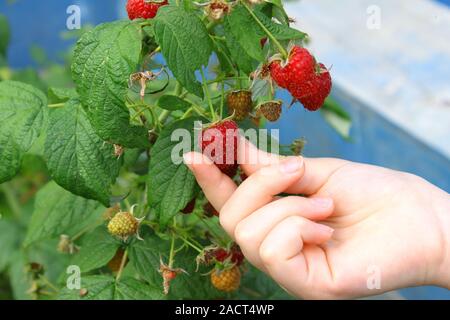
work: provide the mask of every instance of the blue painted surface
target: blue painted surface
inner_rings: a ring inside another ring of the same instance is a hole
[[[283,144],[289,144],[293,139],[304,136],[309,142],[306,148],[306,155],[311,156],[339,157],[351,160],[379,165],[410,172],[421,176],[450,193],[450,160],[412,137],[370,109],[335,86],[333,95],[352,116],[354,122],[351,134],[354,142],[348,143],[343,140],[326,124],[319,113],[310,113],[297,106],[285,111],[280,122],[270,127],[281,127],[281,139]],[[61,32],[66,31],[67,7],[73,4],[79,5],[82,10],[82,24],[96,24],[124,17],[125,13],[124,7],[126,0],[106,0],[101,1],[77,0],[47,0],[38,2],[30,0],[20,0],[13,5],[7,5],[4,0],[0,4],[0,12],[6,14],[10,21],[12,29],[12,44],[9,50],[9,60],[13,67],[33,66],[29,53],[30,45],[36,45],[45,49],[51,59],[57,60],[59,53],[67,49],[73,43],[61,39]],[[406,298],[432,298],[450,299],[450,291],[443,289],[428,287],[406,289],[401,292]],[[287,102],[291,99],[286,92],[280,92],[280,97]],[[450,5],[450,0],[438,1]]]
[[[68,49],[73,43],[73,41],[62,40],[61,33],[67,31],[66,22],[69,15],[65,12],[70,5],[76,5],[80,6],[81,12],[81,21],[82,25],[90,24],[94,25],[124,17],[126,14],[125,8],[126,0],[104,0],[100,1],[84,0],[46,0],[37,2],[33,0],[20,0],[12,4],[8,4],[7,1],[2,0],[0,3],[0,13],[5,14],[8,18],[12,31],[11,45],[8,52],[9,61],[11,66],[15,68],[21,67],[34,66],[33,60],[30,55],[30,47],[34,45],[43,48],[51,60],[58,61],[60,53]]]

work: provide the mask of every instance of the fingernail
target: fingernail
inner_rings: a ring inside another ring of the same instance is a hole
[[[285,160],[282,161],[280,165],[280,171],[285,174],[292,174],[296,173],[302,168],[303,164],[303,158],[299,157],[290,157]]]
[[[310,198],[311,201],[314,206],[321,208],[328,208],[332,206],[333,200],[330,198]]]
[[[321,224],[317,224],[317,226],[320,232],[327,233],[325,234],[330,234],[330,235],[334,233],[335,230],[332,228],[326,225]]]

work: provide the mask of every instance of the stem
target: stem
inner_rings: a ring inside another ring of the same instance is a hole
[[[220,235],[216,233],[214,229],[209,225],[203,217],[198,214],[194,212],[194,213],[199,219],[207,228],[217,239],[218,240],[221,242],[221,245],[224,245],[226,242]]]
[[[119,270],[116,277],[116,282],[119,282],[120,279],[124,268],[125,266],[126,261],[128,257],[128,248],[127,251],[126,249],[122,258]]]
[[[224,82],[222,80],[221,87],[221,99],[220,112],[220,116],[223,117],[224,107],[225,99],[224,97],[225,93]]]
[[[168,266],[171,270],[173,268],[175,252],[175,235],[173,231],[172,233],[171,245],[170,249],[169,260]]]
[[[194,245],[191,241],[184,237],[180,235],[179,236],[184,242],[195,250],[199,252],[200,254],[203,250],[198,247],[199,246]]]
[[[263,30],[267,35],[269,37],[270,41],[274,43],[282,55],[284,59],[288,59],[288,54],[286,50],[267,28],[265,26],[253,12],[245,2],[241,1],[241,2],[253,18],[257,23]]]
[[[216,122],[217,118],[217,116],[213,106],[209,90],[204,72],[202,68],[200,68],[200,71],[202,79],[204,89],[206,97],[208,101],[209,106],[212,118],[212,122]]]

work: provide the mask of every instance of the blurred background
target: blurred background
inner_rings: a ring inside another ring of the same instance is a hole
[[[298,138],[306,139],[305,155],[336,157],[384,166],[417,174],[450,193],[450,0],[303,0],[299,1],[285,1],[289,15],[295,19],[295,26],[308,33],[312,39],[309,45],[313,53],[330,68],[334,79],[333,98],[351,117],[351,122],[342,117],[335,117],[331,114],[309,113],[293,107],[284,113],[282,119],[269,127],[280,128],[281,142],[286,145]],[[49,86],[71,86],[70,69],[71,49],[81,33],[99,23],[126,17],[125,6],[126,0],[104,0],[100,1],[78,0],[0,0],[0,38],[4,36],[8,24],[11,31],[11,39],[5,59],[1,58],[2,44],[0,40],[0,77],[15,79],[33,84],[45,90]],[[450,299],[449,290],[432,287],[422,287],[402,290],[380,297],[390,299]],[[72,4],[81,8],[81,30],[68,30],[66,23],[70,13],[66,11]],[[281,90],[279,97],[289,103],[291,97]],[[0,201],[7,198],[5,189]]]

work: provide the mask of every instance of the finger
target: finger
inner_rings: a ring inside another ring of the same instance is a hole
[[[318,159],[305,158],[305,173],[302,179],[295,184],[294,184],[285,192],[310,195],[317,193],[332,174],[338,169],[349,162],[344,160],[327,158],[316,158]],[[238,161],[246,175],[250,176],[263,167],[270,165],[279,163],[284,157],[277,155],[264,152],[260,150],[245,138],[241,136],[238,146]]]
[[[325,253],[318,245],[326,242],[332,237],[333,229],[323,225],[318,224],[297,216],[292,216],[284,220],[273,229],[271,231],[264,240],[259,251],[261,259],[265,269],[275,281],[292,293],[302,297],[307,292],[310,296],[312,288],[323,285],[322,283],[329,282],[332,277]]]
[[[243,182],[239,187],[232,195],[222,208],[220,215],[220,221],[223,228],[228,232],[231,237],[234,237],[234,231],[237,224],[242,220],[258,209],[264,206],[273,200],[275,196],[283,192],[303,175],[304,169],[304,163],[302,157],[291,157],[285,159],[278,164],[264,167],[259,170]]]
[[[209,158],[199,153],[191,152],[184,155],[184,162],[193,173],[197,181],[204,192],[206,197],[217,211],[221,210],[223,206],[237,188],[236,184],[227,175],[223,174]]]
[[[238,223],[234,233],[236,241],[240,246],[244,254],[251,263],[258,267],[263,265],[259,254],[259,250],[262,243],[272,229],[287,218],[293,216],[302,217],[307,219],[316,221],[326,219],[333,211],[333,203],[332,199],[326,198],[322,199],[318,198],[307,198],[295,196],[291,196],[272,202],[256,211],[248,217]]]

